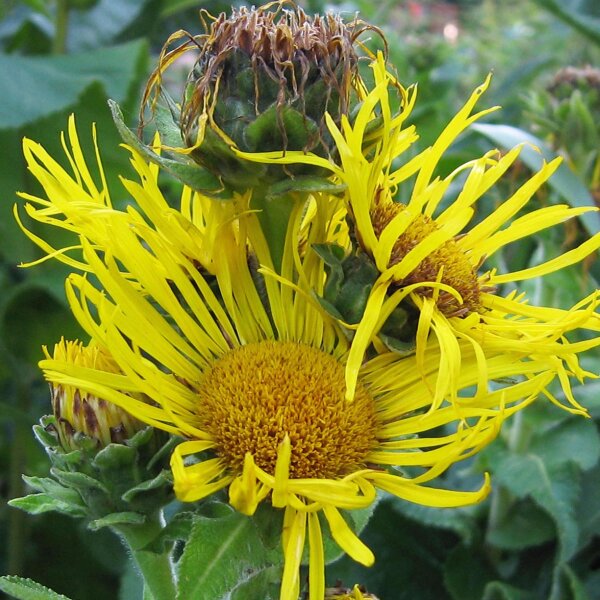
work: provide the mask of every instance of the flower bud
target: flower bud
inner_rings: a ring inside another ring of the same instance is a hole
[[[276,182],[290,175],[314,175],[314,167],[295,165],[284,170],[281,166],[251,163],[237,157],[231,148],[249,152],[301,150],[329,156],[334,150],[325,122],[326,112],[339,124],[342,115],[348,115],[354,102],[362,96],[363,85],[358,72],[358,58],[355,47],[357,38],[365,29],[376,29],[356,20],[346,25],[338,15],[309,16],[299,7],[284,8],[285,3],[279,2],[256,8],[236,8],[228,18],[223,12],[217,19],[201,12],[211,23],[204,22],[206,34],[191,37],[177,49],[163,52],[158,69],[149,80],[144,100],[161,90],[160,77],[176,56],[190,50],[199,50],[199,55],[187,81],[179,117],[179,124],[184,146],[196,162],[220,178],[225,185],[237,191]],[[183,36],[181,32],[171,36],[171,40]]]
[[[111,443],[122,443],[144,427],[142,423],[119,407],[112,403],[69,385],[50,381],[51,397],[56,430],[60,443],[64,450],[76,449],[82,435],[95,441],[97,446],[101,448]],[[110,373],[121,373],[120,369],[109,354],[99,346],[93,345],[84,346],[82,342],[62,340],[55,345],[52,358],[45,347],[44,351],[47,357],[81,367],[94,368]]]

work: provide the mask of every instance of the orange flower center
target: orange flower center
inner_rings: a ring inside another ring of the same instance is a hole
[[[294,342],[264,341],[246,345],[230,351],[215,362],[205,375],[199,389],[199,415],[202,426],[213,435],[217,445],[217,453],[235,470],[241,470],[246,453],[251,453],[257,465],[270,474],[274,473],[278,447],[287,433],[290,439],[292,451],[290,478],[330,478],[345,475],[360,466],[376,441],[376,420],[374,402],[368,391],[359,383],[353,402],[345,401],[344,368],[335,358],[320,350]]]
[[[412,285],[421,282],[433,282],[438,281],[440,270],[442,271],[440,282],[451,287],[459,293],[462,298],[462,305],[454,295],[442,290],[437,297],[437,306],[447,316],[463,316],[480,308],[480,299],[481,289],[476,270],[453,238],[431,251],[406,278],[396,282],[400,286]],[[398,238],[392,249],[389,266],[400,263],[410,251],[438,229],[438,225],[428,216],[419,214]],[[395,216],[406,209],[406,205],[396,202],[380,202],[371,211],[371,218],[375,234],[378,238]],[[430,297],[434,294],[431,287],[424,287],[416,290],[419,295]]]

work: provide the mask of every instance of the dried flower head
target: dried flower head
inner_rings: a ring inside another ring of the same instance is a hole
[[[182,101],[179,125],[184,146],[196,162],[216,174],[233,189],[242,190],[279,179],[284,171],[279,167],[260,168],[243,162],[230,151],[231,147],[250,152],[297,150],[312,151],[326,157],[335,149],[325,124],[326,112],[339,124],[342,115],[348,115],[355,100],[364,97],[364,88],[358,72],[357,38],[366,30],[379,30],[356,19],[346,25],[339,15],[309,16],[300,8],[288,2],[275,2],[261,7],[234,9],[229,17],[224,12],[216,18],[202,10],[201,15],[205,33],[194,36],[181,30],[170,37],[161,55],[158,67],[148,81],[143,104],[155,105],[162,88],[161,79],[163,72],[182,54],[193,50],[199,53],[193,69],[189,74]],[[183,38],[185,42],[169,51],[172,43]],[[307,171],[307,167],[299,167],[296,174]]]

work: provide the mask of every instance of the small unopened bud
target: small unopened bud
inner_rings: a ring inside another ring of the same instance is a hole
[[[77,448],[77,440],[83,435],[95,441],[99,447],[104,447],[111,443],[121,443],[133,436],[137,432],[145,425],[116,405],[106,400],[85,392],[70,385],[49,381],[56,432],[63,449],[70,450]],[[93,368],[110,373],[121,373],[120,369],[107,351],[96,345],[84,346],[82,342],[61,340],[54,348],[52,357],[44,347],[47,358],[69,363],[76,366]]]

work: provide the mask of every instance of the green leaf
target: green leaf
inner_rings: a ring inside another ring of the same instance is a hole
[[[495,577],[495,572],[488,563],[482,560],[481,553],[477,549],[459,545],[450,552],[444,566],[444,580],[447,588],[454,600],[480,600],[487,582]],[[475,563],[478,568],[472,568]]]
[[[272,566],[249,575],[248,579],[239,583],[232,591],[230,596],[228,596],[228,600],[246,600],[257,597],[257,592],[261,593],[260,600],[276,600],[279,596],[279,592],[276,583],[281,576],[280,566]]]
[[[31,57],[15,55],[0,55],[0,85],[3,91],[3,100],[0,106],[0,129],[14,129],[33,122],[41,118],[74,106],[83,92],[93,84],[100,82],[109,96],[121,102],[126,100],[130,92],[130,88],[139,70],[140,55],[146,55],[147,49],[145,41],[136,41],[121,45],[89,52],[70,55]]]
[[[111,44],[124,32],[148,12],[158,13],[151,10],[154,3],[150,0],[121,0],[117,2],[109,0],[99,0],[90,10],[80,11],[71,11],[69,15],[69,29],[67,41],[67,48],[72,52],[105,46]]]
[[[81,331],[79,327],[73,323],[72,313],[64,304],[60,302],[47,290],[38,284],[29,281],[25,281],[19,285],[13,285],[0,297],[0,334],[14,356],[35,366],[42,356],[41,345],[51,346],[63,335],[69,339],[76,337]]]
[[[506,150],[524,142],[540,148],[541,154],[526,144],[521,152],[520,158],[531,170],[539,170],[542,164],[543,159],[549,160],[557,156],[542,140],[523,130],[512,126],[496,124],[480,124],[473,125],[473,129],[487,137],[495,144]],[[548,185],[554,189],[573,207],[595,207],[595,203],[588,189],[567,165],[563,162],[549,180]],[[586,213],[579,217],[590,234],[600,233],[600,216],[596,213]]]
[[[600,466],[597,465],[595,468],[583,474],[582,479],[580,501],[577,512],[577,517],[581,534],[581,545],[586,546],[596,536],[600,537],[600,495],[598,492],[598,483],[600,480]]]
[[[10,595],[18,600],[70,600],[66,596],[59,594],[48,588],[32,580],[16,576],[0,576],[0,590]]]
[[[137,598],[143,598],[143,581],[138,570],[131,560],[126,562],[124,574],[121,576],[118,600],[131,600]]]
[[[600,45],[600,16],[598,12],[586,11],[584,6],[580,0],[535,0],[535,2],[543,7],[555,16],[592,40],[595,44]]]
[[[158,165],[182,182],[190,187],[213,197],[223,199],[223,186],[215,176],[183,155],[178,156],[180,160],[175,160],[159,155],[149,146],[145,144],[126,126],[122,112],[117,102],[109,100],[109,105],[116,126],[124,141],[136,150],[149,161]]]
[[[241,514],[232,510],[226,517],[210,518],[197,516],[183,554],[179,564],[179,600],[206,598],[213,600],[226,600],[235,590],[243,589],[246,598],[269,598],[269,579],[268,575],[259,576],[266,570],[273,571],[274,563],[259,532],[256,519]]]
[[[529,496],[542,508],[547,511],[554,520],[560,544],[559,558],[564,561],[568,560],[577,550],[579,533],[578,526],[575,516],[575,509],[580,489],[580,477],[576,468],[570,464],[550,469],[539,456],[529,454],[527,455],[510,455],[500,462],[495,474],[496,481],[504,486],[515,496],[522,499]]]
[[[48,512],[57,512],[75,517],[82,517],[86,515],[86,508],[79,503],[66,501],[55,497],[47,493],[40,493],[38,494],[32,494],[24,497],[11,499],[7,504],[13,507],[20,509],[31,514],[40,514]]]
[[[96,531],[104,527],[108,527],[125,524],[138,525],[144,523],[146,519],[144,515],[134,512],[118,512],[116,513],[112,513],[102,518],[91,521],[88,525],[89,529]]]
[[[556,530],[553,522],[546,512],[531,502],[521,502],[512,506],[510,511],[504,520],[488,532],[487,539],[494,547],[506,550],[520,550],[541,544],[555,538]]]
[[[529,592],[521,590],[502,582],[495,581],[487,584],[483,592],[482,600],[535,600],[535,595]]]
[[[553,600],[554,598],[562,600],[595,600],[589,596],[584,586],[572,568],[567,564],[562,564],[557,566],[556,573],[557,571],[559,589],[553,596]]]
[[[450,550],[456,546],[458,540],[454,534],[446,530],[429,527],[405,517],[393,507],[395,500],[388,496],[379,503],[361,538],[366,545],[373,550],[376,560],[374,567],[364,567],[346,556],[327,568],[327,581],[332,583],[339,579],[347,585],[362,583],[373,593],[383,600],[409,599],[413,600],[448,600],[449,596],[443,582],[443,565]],[[479,560],[471,567],[477,570]]]
[[[267,197],[274,197],[287,194],[291,192],[297,192],[309,194],[319,192],[335,195],[343,193],[347,186],[344,184],[336,184],[325,178],[321,178],[312,176],[297,176],[299,177],[285,179],[269,187],[267,193]]]
[[[197,8],[198,4],[197,0],[171,0],[167,2],[162,6],[161,15],[162,18],[170,17],[178,12],[182,12],[191,8]]]
[[[452,531],[460,535],[464,542],[468,543],[472,540],[475,523],[474,524],[473,510],[469,508],[442,508],[430,507],[410,502],[395,499],[390,502],[393,509],[412,520],[428,527],[432,527],[444,529]]]
[[[600,441],[597,428],[591,419],[573,418],[562,422],[551,428],[542,432],[534,440],[530,448],[531,452],[541,457],[548,468],[558,467],[569,462],[576,464],[583,470],[587,470],[595,466],[600,457]]]
[[[191,534],[192,529],[197,516],[196,514],[190,511],[184,511],[176,514],[166,525],[151,543],[145,548],[149,551],[159,554],[165,552],[166,548],[171,546],[174,541],[187,541]]]

